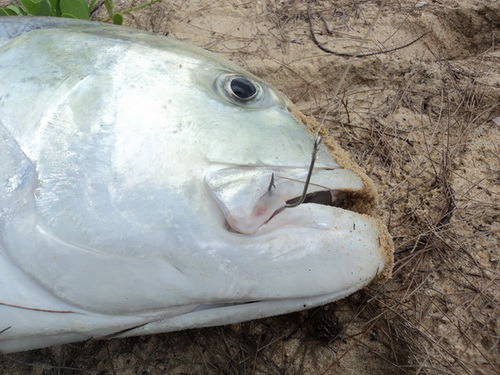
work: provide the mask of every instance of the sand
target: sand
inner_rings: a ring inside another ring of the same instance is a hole
[[[196,1],[166,1],[126,16],[125,24],[183,40],[226,56],[285,93],[303,113],[319,120],[325,116],[328,131],[375,182],[380,195],[379,213],[393,237],[396,246],[394,274],[389,281],[373,285],[341,301],[305,312],[229,326],[107,341],[94,341],[0,356],[0,374],[343,374],[495,374],[499,370],[500,296],[498,275],[500,260],[500,120],[492,121],[500,115],[500,3],[491,0],[431,1],[387,0],[361,52],[373,55],[355,59],[336,98],[332,97],[350,58],[338,54],[352,54],[377,15],[381,1],[348,0],[312,2],[310,12],[305,1]],[[131,5],[117,2],[117,8]],[[311,27],[318,42],[312,41]]]

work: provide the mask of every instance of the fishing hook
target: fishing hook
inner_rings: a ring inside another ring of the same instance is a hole
[[[268,192],[271,194],[273,188],[276,188],[274,181],[274,171],[272,174],[270,183],[268,188]]]
[[[307,177],[305,183],[303,192],[300,198],[297,202],[291,203],[285,203],[284,207],[287,208],[291,208],[296,207],[303,203],[305,200],[310,182],[311,177],[313,172],[314,166],[321,141],[322,141],[322,137],[318,135],[315,140],[312,154],[311,158],[311,162],[309,168]]]

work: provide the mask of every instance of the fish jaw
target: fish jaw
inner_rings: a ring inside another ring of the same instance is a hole
[[[242,304],[232,304],[222,305],[215,308],[203,308],[170,318],[155,321],[130,330],[114,337],[125,337],[152,334],[159,332],[169,332],[187,329],[233,324],[255,319],[256,317],[261,318],[295,312],[299,310],[312,308],[318,306],[324,305],[343,298],[366,286],[367,282],[363,280],[359,284],[353,285],[349,288],[330,294],[320,296],[291,299],[279,299],[253,302]]]
[[[245,293],[240,296],[241,301],[226,301],[220,296],[220,304],[203,304],[183,314],[154,321],[116,336],[122,337],[173,331],[242,322],[252,319],[266,317],[293,312],[326,304],[343,298],[361,289],[378,277],[382,277],[392,265],[391,249],[392,241],[387,231],[378,220],[365,215],[338,208],[310,203],[301,205],[295,208],[285,210],[263,226],[254,234],[245,236],[247,245],[245,253],[238,253],[238,259],[233,258],[233,265],[243,272],[247,263],[246,259],[253,254],[253,275],[244,283]],[[256,288],[252,282],[254,278],[267,281]],[[306,237],[310,244],[305,248],[300,241]],[[303,223],[304,217],[313,223],[306,228]],[[233,286],[236,291],[237,282]]]
[[[292,202],[303,194],[305,180],[308,172],[308,168],[278,167],[253,167],[238,166],[219,169],[209,172],[206,176],[205,181],[227,220],[227,224],[232,231],[244,234],[251,234],[268,230],[266,225],[282,212],[288,203]],[[363,182],[358,175],[349,170],[338,167],[336,168],[318,168],[313,171],[307,192],[308,196],[307,202],[319,202],[331,206],[338,206],[342,204],[346,194],[363,191],[364,187]],[[317,226],[305,216],[300,222],[304,226]]]
[[[261,309],[268,305],[271,310],[280,304],[284,308],[290,304],[287,311],[295,311],[303,308],[299,301],[311,299],[331,302],[360,289],[379,276],[385,277],[392,267],[392,241],[387,230],[378,219],[360,212],[355,201],[366,193],[367,188],[363,179],[356,173],[348,169],[322,167],[314,169],[306,200],[297,207],[285,207],[287,203],[295,201],[303,193],[308,167],[276,167],[227,166],[213,170],[206,175],[205,181],[219,207],[226,218],[226,236],[231,234],[246,244],[237,262],[244,265],[246,257],[251,258],[259,279],[265,280],[269,290],[261,285],[255,294],[250,289],[245,301],[259,301]]]
[[[227,264],[236,275],[251,275],[249,279],[258,283],[254,285],[248,281],[240,285],[241,280],[235,282],[241,302],[255,301],[288,300],[331,295],[339,295],[355,286],[359,289],[378,277],[383,278],[392,267],[392,244],[390,236],[378,219],[341,208],[312,203],[307,203],[294,208],[285,209],[262,226],[256,233],[249,235],[227,232],[240,242],[240,248],[237,254],[225,253],[223,257],[231,261]],[[337,298],[327,301],[332,303]],[[302,309],[298,305],[296,310]]]

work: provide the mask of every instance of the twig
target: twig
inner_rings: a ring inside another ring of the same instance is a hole
[[[311,6],[312,0],[308,1],[307,13],[310,30],[311,36],[314,42],[318,48],[325,52],[332,54],[336,56],[345,57],[356,57],[360,58],[372,56],[394,52],[405,48],[415,43],[426,36],[430,32],[426,32],[419,37],[411,41],[406,44],[394,48],[381,51],[362,54],[357,54],[345,53],[334,51],[328,48],[323,46],[318,40],[316,36],[312,22],[311,11]]]
[[[444,214],[436,226],[436,229],[439,229],[448,224],[451,219],[456,207],[455,202],[454,194],[454,190],[450,187],[448,182],[446,180],[446,190],[448,201],[448,203]]]

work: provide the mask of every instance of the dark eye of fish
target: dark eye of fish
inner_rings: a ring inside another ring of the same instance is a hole
[[[281,103],[278,97],[274,95],[270,88],[258,81],[241,74],[228,72],[224,72],[218,76],[214,82],[214,87],[217,93],[227,101],[234,105],[245,107],[249,109],[261,108],[278,103]]]
[[[231,80],[230,85],[229,85],[233,95],[237,97],[238,99],[246,102],[254,98],[257,94],[257,88],[251,81],[244,77],[236,77]]]

